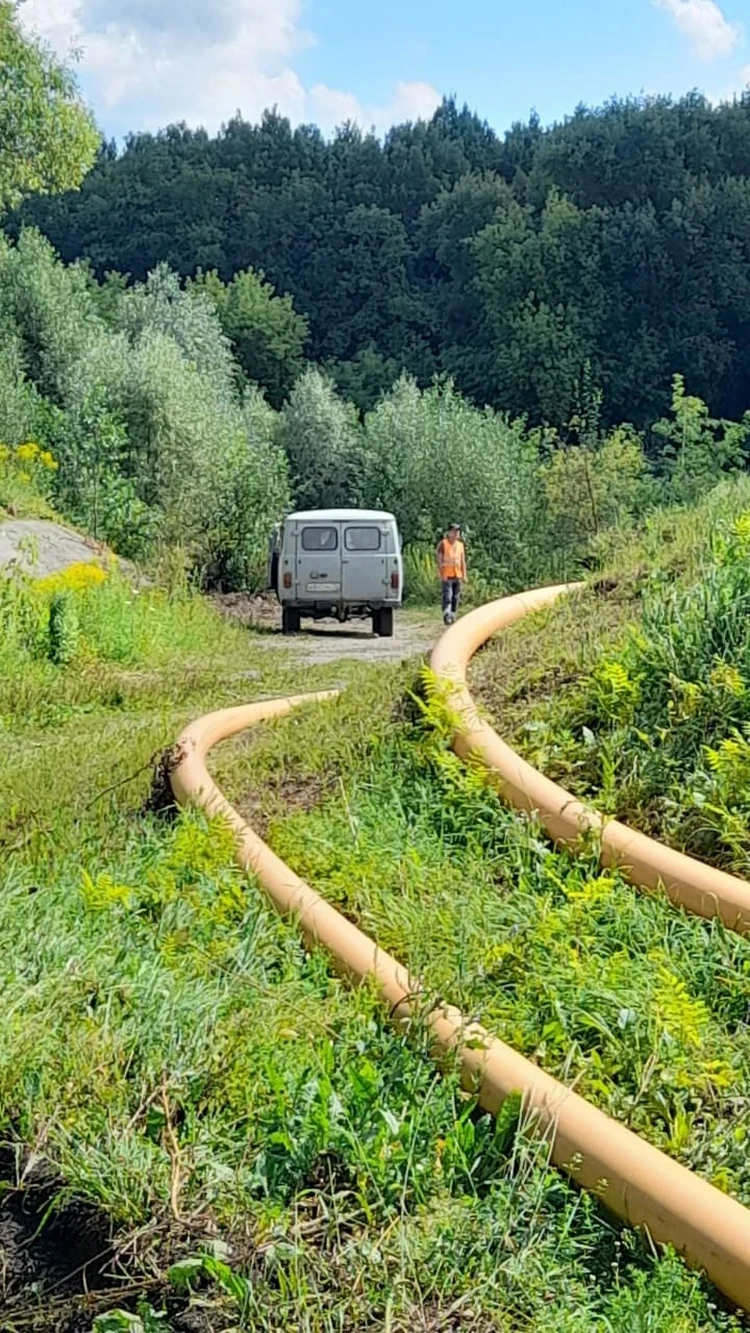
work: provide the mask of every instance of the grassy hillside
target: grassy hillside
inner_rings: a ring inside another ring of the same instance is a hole
[[[4,853],[0,899],[0,1098],[4,1328],[186,1333],[190,1330],[427,1330],[694,1333],[738,1326],[712,1290],[671,1255],[658,1256],[548,1167],[546,1146],[531,1142],[513,1104],[494,1125],[428,1057],[419,1031],[398,1037],[368,990],[353,992],[266,907],[255,886],[234,868],[227,834],[193,814],[169,815],[152,784],[153,761],[189,718],[227,703],[339,682],[343,696],[228,743],[212,759],[218,781],[283,857],[437,991],[697,1172],[750,1204],[746,943],[637,892],[587,859],[556,852],[532,824],[507,810],[450,755],[440,705],[423,714],[413,698],[419,669],[349,663],[306,669],[220,617],[179,583],[137,593],[115,574],[95,582],[75,572],[40,587],[13,580],[0,584],[0,847]],[[659,577],[682,594],[716,564],[716,539],[750,504],[745,484],[731,487],[691,516],[664,516],[607,558],[589,593],[510,631],[478,660],[474,679],[503,731],[542,746],[527,720],[553,727],[564,681],[586,693],[585,678],[638,621]]]
[[[523,674],[519,692],[524,704],[516,714],[512,671],[507,670],[515,641],[511,633],[472,668],[479,697],[494,711],[505,709],[513,738],[532,761],[606,813],[629,822],[691,854],[748,878],[750,871],[747,808],[750,663],[748,565],[750,487],[744,482],[717,489],[698,510],[655,515],[610,579],[606,574],[589,590],[536,621],[542,652],[556,667],[547,679],[544,670]]]

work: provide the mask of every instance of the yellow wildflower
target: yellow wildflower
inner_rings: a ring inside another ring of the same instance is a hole
[[[603,875],[586,881],[579,885],[565,886],[564,891],[571,902],[591,907],[610,901],[617,886],[616,880],[612,876]]]
[[[670,682],[672,697],[668,704],[669,710],[676,713],[679,718],[686,718],[691,716],[696,712],[702,697],[702,689],[700,684],[683,680],[671,673]]]
[[[100,585],[107,580],[107,572],[95,563],[80,562],[69,566],[66,570],[59,573],[47,576],[39,581],[37,586],[42,593],[51,595],[58,592],[68,592],[81,593]]]
[[[731,526],[731,531],[741,551],[750,549],[750,513],[745,513],[737,518]]]
[[[745,685],[742,677],[737,668],[722,660],[717,660],[716,664],[710,674],[709,683],[714,688],[738,698],[742,697],[745,691]]]
[[[32,462],[38,458],[40,452],[39,447],[35,442],[27,442],[17,447],[15,451],[17,459],[22,462]]]
[[[703,747],[709,769],[722,777],[744,783],[750,763],[750,744],[738,733],[733,737],[729,737],[722,740],[717,748]]]
[[[129,886],[123,885],[113,880],[108,874],[101,873],[95,881],[88,872],[83,871],[81,889],[86,909],[93,911],[103,911],[116,906],[130,906],[133,898],[133,891]]]

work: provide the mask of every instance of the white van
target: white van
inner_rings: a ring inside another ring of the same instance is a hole
[[[373,633],[385,637],[393,636],[393,613],[402,603],[403,569],[400,538],[395,518],[391,513],[373,510],[332,509],[291,513],[277,529],[272,540],[269,565],[269,584],[281,602],[283,633],[298,633],[302,615],[318,619],[332,616],[342,622],[350,618],[372,617]]]

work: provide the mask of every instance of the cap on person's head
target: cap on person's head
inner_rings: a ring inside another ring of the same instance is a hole
[[[449,525],[448,531],[454,531],[461,532],[461,527],[460,523],[454,522]]]

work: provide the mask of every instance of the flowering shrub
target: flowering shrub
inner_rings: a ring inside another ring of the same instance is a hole
[[[15,446],[0,443],[0,510],[25,513],[44,512],[58,464],[52,453],[32,440]]]
[[[99,586],[106,581],[108,576],[106,570],[100,565],[96,563],[79,562],[71,565],[64,571],[44,577],[36,582],[36,587],[43,595],[53,595],[67,592],[82,593]]]

